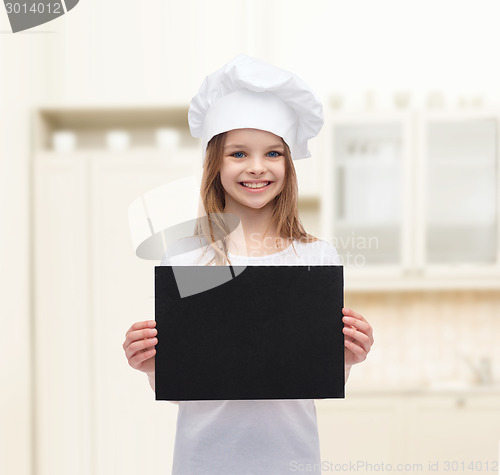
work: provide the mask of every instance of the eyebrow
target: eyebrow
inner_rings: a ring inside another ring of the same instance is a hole
[[[232,148],[246,148],[247,146],[248,145],[238,144],[230,144],[225,146],[225,149]],[[283,144],[281,143],[276,143],[278,144],[273,144],[268,146],[267,148],[283,148]]]

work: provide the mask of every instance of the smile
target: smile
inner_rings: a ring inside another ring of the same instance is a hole
[[[247,191],[254,192],[259,192],[263,190],[268,188],[273,182],[269,181],[266,182],[256,183],[240,182],[239,184],[247,189]]]

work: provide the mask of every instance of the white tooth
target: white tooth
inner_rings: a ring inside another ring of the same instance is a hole
[[[269,182],[265,182],[257,184],[249,183],[244,183],[243,181],[242,185],[247,187],[254,188],[261,188],[266,186],[270,183]]]

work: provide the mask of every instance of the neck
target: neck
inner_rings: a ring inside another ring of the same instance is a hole
[[[269,203],[262,208],[258,209],[241,206],[236,206],[230,201],[226,200],[225,213],[231,213],[236,215],[240,220],[240,224],[236,230],[231,234],[229,244],[229,251],[235,254],[256,255],[266,255],[280,250],[286,247],[286,241],[278,236],[276,226],[271,223],[272,213],[272,203]]]

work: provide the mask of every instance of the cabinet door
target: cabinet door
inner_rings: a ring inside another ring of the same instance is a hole
[[[154,319],[154,268],[159,262],[141,260],[135,256],[129,230],[128,205],[143,193],[165,183],[190,174],[190,165],[175,168],[159,153],[72,153],[68,154],[36,153],[34,165],[34,251],[35,377],[37,473],[41,475],[135,474],[145,472],[170,473],[178,406],[168,402],[157,402],[146,375],[133,369],[128,365],[122,346],[127,329],[136,321]]]
[[[424,470],[429,471],[428,464],[432,462],[437,469],[436,473],[491,472],[496,469],[494,464],[498,462],[498,454],[500,435],[500,404],[497,397],[491,396],[451,396],[441,395],[415,398],[411,424],[412,429],[410,450],[412,460],[424,464]]]
[[[404,421],[404,398],[392,397],[357,397],[351,396],[345,399],[316,401],[321,450],[322,463],[345,464],[349,467],[351,463],[356,465],[360,462],[368,462],[372,464],[392,464],[404,461],[405,449],[403,437],[406,429]],[[358,472],[371,471],[364,465],[358,467]]]
[[[361,270],[386,268],[399,269],[410,265],[411,239],[411,210],[410,129],[410,116],[400,115],[376,117],[360,115],[327,120],[325,151],[325,173],[327,173],[324,198],[326,202],[323,220],[334,224],[326,230],[335,238],[338,250],[343,259],[344,265]]]
[[[38,475],[60,475],[67,474],[82,475],[92,473],[92,384],[89,360],[91,354],[88,288],[89,256],[88,251],[87,163],[88,157],[83,154],[59,155],[48,153],[39,153],[34,156],[33,180],[34,184],[34,304],[34,331],[35,417],[36,465]]]
[[[498,262],[498,238],[497,223],[499,214],[498,203],[498,118],[483,116],[472,116],[452,117],[436,115],[423,115],[420,124],[420,131],[423,148],[419,161],[421,166],[419,176],[422,196],[419,220],[421,230],[420,241],[420,263],[436,267],[479,266],[495,266]]]
[[[95,376],[94,384],[95,422],[94,429],[95,475],[153,473],[170,473],[171,469],[178,405],[165,401],[156,401],[146,375],[133,369],[128,365],[122,346],[126,332],[133,322],[154,319],[154,267],[160,261],[145,261],[135,256],[129,230],[128,205],[143,193],[165,183],[189,174],[189,167],[176,170],[158,154],[118,154],[114,156],[104,153],[92,155],[90,165],[90,187],[89,214],[92,218],[90,229],[91,262],[92,266],[90,277],[92,309],[91,313],[92,341],[92,371]]]

